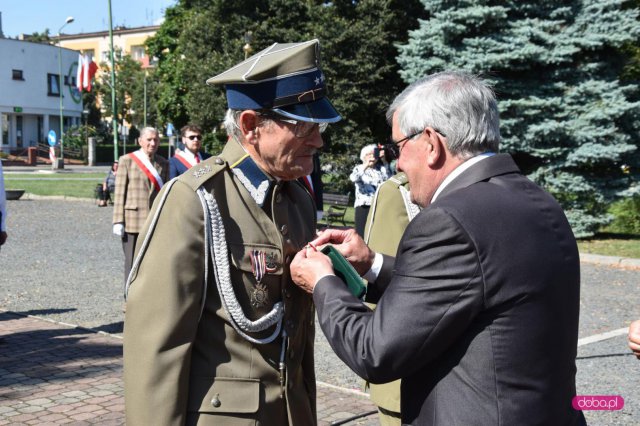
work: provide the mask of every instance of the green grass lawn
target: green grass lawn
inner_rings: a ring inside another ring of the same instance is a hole
[[[62,173],[48,174],[10,174],[8,173],[4,176],[6,189],[23,189],[28,193],[36,195],[48,196],[52,195],[85,198],[93,198],[96,185],[104,180],[106,175],[103,173],[82,173],[66,174]]]
[[[86,198],[93,198],[96,184],[102,182],[105,177],[105,173],[80,173],[66,174],[62,173],[46,174],[10,174],[5,174],[5,188],[10,189],[23,189],[28,193],[45,196],[52,195]],[[607,233],[601,233],[590,239],[583,239],[578,241],[580,252],[603,255],[640,258],[640,235],[634,235]],[[346,226],[354,227],[354,207],[348,207],[345,216]],[[326,225],[326,221],[322,220],[318,225]],[[328,205],[324,205],[324,211],[328,210]],[[333,225],[342,226],[335,223]]]
[[[640,258],[640,235],[615,234],[609,233],[601,233],[590,239],[579,240],[578,245],[581,253],[587,253],[603,255],[636,258]]]

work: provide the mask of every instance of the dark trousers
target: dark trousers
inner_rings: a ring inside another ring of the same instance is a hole
[[[355,207],[355,228],[357,233],[364,239],[364,233],[366,221],[369,212],[370,206],[366,205]]]
[[[124,267],[124,280],[125,286],[132,266],[135,247],[139,233],[129,233],[125,232],[122,238],[122,245],[124,253],[125,258]]]

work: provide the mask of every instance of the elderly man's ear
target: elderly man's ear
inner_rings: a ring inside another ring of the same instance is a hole
[[[258,122],[259,118],[256,112],[252,110],[246,110],[241,113],[239,120],[239,126],[241,131],[243,135],[244,140],[248,142],[253,144],[257,142],[258,132]]]

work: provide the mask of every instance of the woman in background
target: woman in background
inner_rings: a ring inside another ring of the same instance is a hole
[[[390,177],[390,170],[385,158],[383,149],[376,149],[376,145],[373,144],[364,146],[360,153],[361,164],[355,166],[350,176],[350,180],[355,184],[355,228],[357,233],[362,237],[364,236],[364,230],[367,217],[372,201],[374,195],[378,186]]]

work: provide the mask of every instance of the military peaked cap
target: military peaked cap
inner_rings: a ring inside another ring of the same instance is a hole
[[[339,121],[341,117],[326,97],[325,77],[319,65],[319,41],[316,39],[299,43],[275,43],[228,70],[207,80],[207,84],[224,84],[229,108],[241,110],[250,109],[258,110],[269,109],[285,117],[308,122],[324,122],[331,123]]]

